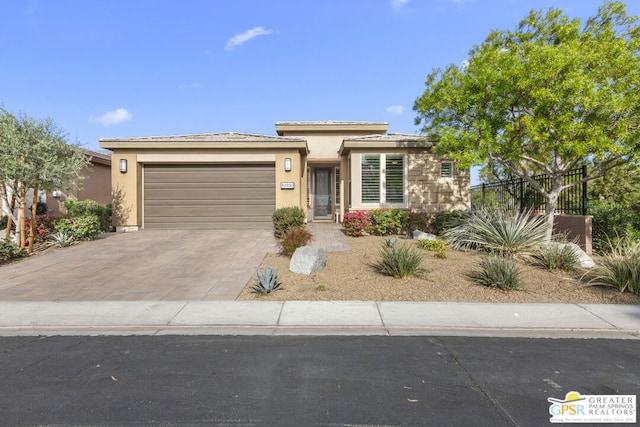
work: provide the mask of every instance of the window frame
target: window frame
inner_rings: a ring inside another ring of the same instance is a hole
[[[359,157],[360,177],[359,175],[360,184],[359,205],[364,208],[399,208],[403,209],[408,207],[408,191],[409,187],[408,178],[408,157],[407,153],[401,152],[387,152],[383,153],[377,152],[362,152]],[[367,202],[363,201],[363,192],[364,186],[363,171],[362,167],[365,156],[379,156],[379,184],[378,188],[379,198],[379,202]],[[387,202],[387,156],[401,156],[402,160],[402,186],[403,202]]]
[[[442,180],[446,181],[453,180],[454,176],[454,162],[452,161],[441,161],[440,164],[440,170],[439,179]],[[443,168],[444,164],[449,165],[449,176],[444,176],[443,173]]]

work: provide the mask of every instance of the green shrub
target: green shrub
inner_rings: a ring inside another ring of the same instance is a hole
[[[524,252],[533,252],[546,242],[546,235],[547,225],[543,216],[532,216],[528,213],[509,212],[499,209],[474,209],[465,214],[465,222],[444,232],[444,237],[455,249],[474,249],[483,250],[502,255],[511,255]]]
[[[252,286],[252,292],[255,293],[268,294],[277,290],[283,289],[280,287],[282,283],[277,274],[277,270],[271,268],[268,263],[263,273],[260,269],[257,269],[257,275],[256,284]]]
[[[101,233],[100,222],[99,218],[95,215],[84,215],[86,216],[74,217],[62,217],[57,219],[54,225],[54,228],[57,233],[64,234],[72,237],[76,240],[93,240]]]
[[[403,229],[404,232],[409,236],[416,230],[427,232],[431,231],[430,221],[431,219],[431,215],[425,212],[419,211],[413,211],[408,213]]]
[[[589,205],[588,214],[592,216],[592,238],[594,250],[605,251],[609,248],[609,243],[610,239],[623,238],[628,235],[637,235],[640,230],[640,214],[632,209],[619,204],[597,201]]]
[[[424,239],[426,240],[420,240],[418,244],[422,248],[431,252],[435,252],[435,256],[442,259],[446,259],[446,250],[448,249],[448,245],[446,241],[440,239],[432,240]]]
[[[407,221],[407,213],[399,209],[375,209],[370,212],[371,224],[371,231],[373,234],[382,236],[401,233]]]
[[[0,241],[0,261],[4,261],[26,255],[26,251],[22,250],[9,239],[5,238]]]
[[[291,229],[279,240],[279,244],[281,251],[282,255],[290,256],[294,253],[297,248],[302,247],[308,244],[312,237],[311,233],[305,228],[296,227]]]
[[[398,244],[397,241],[387,240],[381,247],[381,258],[378,266],[383,273],[396,278],[401,278],[418,275],[423,272],[421,266],[423,259],[423,255],[415,246],[407,244]]]
[[[574,250],[567,243],[551,243],[553,244],[542,245],[539,251],[535,255],[541,265],[549,270],[555,270],[574,271],[578,266],[578,256]]]
[[[460,225],[462,221],[464,216],[463,212],[459,211],[439,211],[432,215],[430,223],[431,232],[436,235],[440,236],[447,230],[454,227]]]
[[[371,226],[372,222],[370,213],[365,211],[354,211],[345,213],[343,219],[343,226],[344,226],[348,236],[356,237],[369,234],[371,231]]]
[[[279,239],[283,237],[291,228],[302,228],[306,227],[305,222],[305,213],[303,209],[299,207],[286,207],[277,209],[273,214],[272,218],[275,236]]]
[[[0,219],[0,231],[5,230],[6,230],[7,225],[8,221],[8,217],[6,216],[1,216]]]
[[[111,226],[111,219],[112,209],[111,205],[104,206],[93,200],[84,200],[66,199],[63,203],[67,211],[67,217],[83,217],[89,215],[93,215],[98,216],[100,231],[107,232]]]
[[[489,287],[495,287],[504,290],[515,290],[519,289],[521,282],[520,272],[512,259],[494,255],[495,256],[483,258],[480,264],[480,270],[472,273],[473,280],[482,285]]]
[[[640,241],[632,239],[619,239],[614,246],[609,248],[609,253],[603,257],[600,264],[590,270],[587,274],[591,279],[588,283],[589,286],[603,286],[616,288],[622,292],[626,291],[631,293],[640,294]]]

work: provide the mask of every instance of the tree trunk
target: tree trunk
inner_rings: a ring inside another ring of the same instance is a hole
[[[15,192],[12,191],[11,202],[10,201],[9,209],[12,215],[8,215],[7,225],[6,230],[6,238],[10,237],[11,228],[12,224],[12,219],[13,211],[15,208],[16,199]],[[17,185],[17,183],[14,183],[14,189]],[[9,191],[6,189],[6,185],[4,190]]]
[[[34,191],[32,200],[31,211],[31,217],[29,233],[28,246],[28,253],[32,253],[33,249],[34,241],[37,216],[37,208],[39,183],[37,180],[34,187]]]
[[[20,193],[19,216],[19,245],[20,249],[25,249],[25,219],[26,197],[26,189],[22,188]]]
[[[548,225],[546,233],[547,240],[550,241],[553,233],[553,227],[555,215],[555,211],[557,206],[558,199],[560,195],[562,188],[562,182],[563,176],[557,177],[552,177],[552,189],[548,194],[546,198],[546,205],[545,209],[546,219],[547,225]]]

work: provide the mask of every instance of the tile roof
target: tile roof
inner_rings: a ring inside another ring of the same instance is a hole
[[[109,153],[82,148],[83,152],[88,156],[92,158],[99,159],[106,161],[111,161],[111,154]]]
[[[426,145],[430,146],[434,145],[432,141],[427,141],[424,136],[420,135],[413,134],[395,133],[389,133],[382,135],[376,134],[370,135],[349,137],[344,139],[344,141],[359,141],[382,142],[423,142],[427,143]]]
[[[258,134],[229,132],[223,133],[215,133],[197,134],[181,135],[159,136],[131,137],[123,138],[101,138],[99,142],[191,142],[302,142],[307,141],[302,138],[277,136]]]
[[[388,125],[387,122],[361,121],[347,121],[329,120],[324,121],[280,121],[276,122],[276,126],[285,125],[283,126],[296,125]]]

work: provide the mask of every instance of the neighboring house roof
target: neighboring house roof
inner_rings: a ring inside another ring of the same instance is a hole
[[[89,157],[89,159],[92,163],[96,163],[103,164],[108,166],[111,165],[111,154],[103,152],[100,152],[82,148],[84,154]]]
[[[422,148],[427,149],[433,147],[434,142],[426,140],[424,136],[412,134],[394,133],[389,133],[382,135],[377,135],[379,134],[360,136],[348,137],[344,139],[339,151],[341,155],[353,148],[395,148],[399,147],[414,148]]]
[[[305,138],[275,136],[259,134],[227,132],[225,133],[214,133],[181,135],[117,138],[100,138],[100,146],[104,148],[221,148],[243,148],[270,147],[274,148],[278,146],[291,147],[298,148],[302,150],[308,151]]]
[[[325,132],[330,131],[364,131],[374,133],[386,132],[388,128],[388,122],[358,121],[330,121],[284,121],[276,122],[276,131],[278,135],[282,135],[286,132],[319,131]]]

